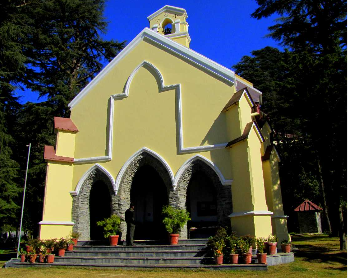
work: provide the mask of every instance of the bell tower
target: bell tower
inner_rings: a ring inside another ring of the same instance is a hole
[[[188,24],[186,21],[187,17],[188,17],[185,9],[180,8],[172,6],[166,5],[154,13],[149,16],[148,17],[151,29],[163,35],[184,46],[189,48],[190,43],[191,39],[188,32]]]

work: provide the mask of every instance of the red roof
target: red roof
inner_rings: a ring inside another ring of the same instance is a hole
[[[54,161],[67,162],[72,163],[74,162],[74,158],[59,156],[56,155],[55,151],[53,146],[51,146],[45,145],[44,150],[44,159],[50,161]]]
[[[319,211],[323,209],[312,202],[308,200],[306,200],[296,208],[295,207],[294,211]]]
[[[78,132],[78,130],[77,128],[70,118],[54,117],[54,121],[55,129],[67,131],[73,132],[74,133]]]

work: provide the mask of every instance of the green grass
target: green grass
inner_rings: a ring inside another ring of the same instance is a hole
[[[295,277],[347,277],[347,253],[339,250],[339,239],[336,237],[329,237],[326,235],[293,235],[293,243],[298,249],[295,254],[295,263],[286,264],[269,267],[267,271],[258,272],[256,271],[217,271],[200,269],[198,270],[165,270],[159,269],[143,270],[126,270],[118,269],[114,270],[108,269],[72,268],[49,268],[45,269],[33,268],[18,268],[0,269],[0,277],[35,277],[39,278],[44,277],[70,277],[68,278],[86,277],[90,278],[95,277],[130,277],[134,278],[151,277],[161,277],[170,278],[179,277],[200,278],[217,277],[221,278],[234,277],[280,277],[284,278]],[[0,254],[0,267],[7,261],[2,259],[2,255],[10,255],[8,254]]]

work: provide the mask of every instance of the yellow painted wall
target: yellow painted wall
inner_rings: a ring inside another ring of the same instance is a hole
[[[251,107],[246,94],[244,94],[241,98],[239,102],[240,119],[241,131],[242,132],[243,132],[246,125],[251,122]]]
[[[253,200],[254,210],[259,210],[268,211],[265,199],[265,192],[263,172],[262,167],[261,154],[260,150],[261,144],[260,140],[255,130],[251,130],[248,139],[248,153],[250,164],[249,166],[250,168],[252,183],[252,188]]]
[[[226,130],[226,114],[220,112],[234,93],[234,87],[224,82],[164,50],[143,41],[137,46],[108,73],[77,105],[72,108],[71,118],[80,131],[76,135],[76,145],[75,158],[81,158],[101,156],[105,156],[106,136],[107,103],[110,95],[122,93],[127,80],[135,68],[145,60],[156,66],[163,76],[165,85],[181,84],[183,136],[184,147],[192,147],[223,143],[227,143],[230,139]],[[130,86],[129,97],[114,102],[115,106],[113,157],[112,161],[100,164],[108,170],[114,178],[124,164],[135,152],[144,147],[150,148],[165,159],[175,174],[182,164],[195,154],[178,155],[176,119],[176,107],[177,103],[174,90],[159,93],[157,82],[152,72],[145,68],[141,68],[135,76]],[[213,161],[218,167],[226,179],[232,179],[228,150],[223,149],[206,152],[201,152],[200,154]],[[87,164],[74,166],[73,190],[83,174],[94,164]]]
[[[58,131],[57,133],[56,146],[56,154],[57,156],[74,157],[75,147],[75,133],[73,133],[65,131]]]
[[[40,239],[51,239],[58,238],[58,239],[63,237],[65,238],[69,236],[72,231],[72,226],[60,225],[41,225],[40,230]]]
[[[264,180],[266,196],[266,201],[268,209],[268,210],[273,211],[274,206],[273,203],[273,196],[272,185],[271,166],[269,160],[265,161],[263,161],[262,166],[263,164]]]
[[[72,198],[70,194],[73,174],[73,165],[69,164],[61,164],[53,162],[49,162],[47,168],[46,179],[45,196],[44,200],[43,221],[71,221]]]
[[[272,229],[271,216],[269,215],[259,215],[261,216],[256,216],[254,217],[255,225],[255,236],[257,237],[261,237],[266,238],[270,235],[272,235]]]
[[[227,111],[225,113],[226,117],[227,129],[229,141],[230,141],[239,137],[242,135],[243,129],[241,126],[240,121],[240,116],[239,109],[240,109],[238,104],[236,104]]]
[[[190,47],[190,41],[189,36],[185,36],[181,37],[175,37],[169,38],[176,42],[188,48]]]
[[[232,193],[233,213],[251,211],[253,210],[253,195],[251,183],[251,177],[249,161],[248,148],[248,142],[245,140],[234,145],[230,150],[231,163],[233,180],[232,187]]]
[[[255,236],[255,230],[254,217],[252,216],[244,216],[242,217],[235,217],[231,218],[231,223],[232,231],[236,232],[236,233],[238,236],[249,235]]]

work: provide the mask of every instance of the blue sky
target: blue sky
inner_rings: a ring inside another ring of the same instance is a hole
[[[184,8],[188,13],[189,32],[191,39],[191,43],[190,48],[224,66],[230,68],[241,60],[244,55],[251,55],[251,51],[260,49],[267,46],[271,46],[280,48],[277,42],[272,39],[264,37],[269,33],[267,28],[275,23],[276,16],[264,19],[258,20],[252,18],[251,14],[256,10],[258,6],[255,0],[203,0],[199,1],[187,0],[185,1],[177,0],[166,2],[158,0],[146,1],[137,0],[121,1],[109,0],[106,4],[105,15],[106,19],[109,23],[107,32],[104,36],[105,39],[112,39],[129,42],[146,27],[150,27],[147,17],[164,6],[169,5]],[[35,92],[20,92],[19,90],[18,95],[24,95],[20,102],[24,103],[28,101],[37,102],[43,99],[37,100],[38,96]]]

